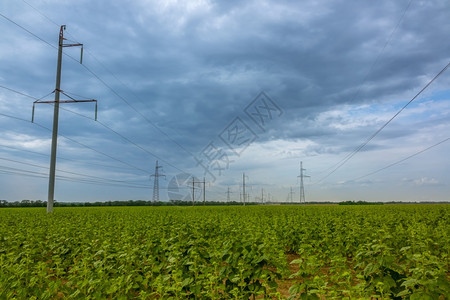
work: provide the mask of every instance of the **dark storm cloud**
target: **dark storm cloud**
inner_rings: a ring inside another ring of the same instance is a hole
[[[290,146],[307,142],[308,146],[282,150],[297,156],[330,155],[350,152],[382,125],[405,102],[421,89],[448,61],[450,45],[448,34],[450,27],[447,1],[245,1],[135,1],[126,2],[96,1],[65,2],[57,1],[37,1],[32,4],[55,22],[67,25],[66,37],[85,44],[84,62],[87,69],[77,63],[79,49],[65,49],[63,64],[62,90],[99,100],[99,120],[134,143],[130,147],[130,142],[90,120],[85,120],[68,112],[62,112],[61,134],[77,137],[91,147],[151,170],[156,159],[161,158],[174,165],[195,170],[196,163],[191,154],[197,155],[208,143],[217,139],[226,126],[238,116],[247,121],[244,109],[261,91],[265,91],[283,110],[283,115],[273,120],[265,130],[255,129],[258,135],[253,147],[274,141],[287,142]],[[4,36],[0,48],[0,83],[39,98],[54,88],[57,51],[2,18]],[[55,46],[59,28],[21,2],[8,4],[4,12]],[[363,150],[368,152],[391,147],[390,141],[412,137],[422,132],[419,122],[411,124],[406,123],[387,130]],[[82,146],[66,141],[61,151],[80,158],[86,151]],[[41,138],[49,138],[48,133],[11,120],[17,130],[24,130]],[[51,107],[38,106],[38,120],[50,127]],[[14,112],[17,116],[29,118],[32,100],[22,100],[20,109]],[[92,117],[92,107],[84,104],[66,108]],[[380,106],[385,104],[390,108],[373,113],[364,110],[363,105]],[[442,114],[423,126],[435,127],[446,122]],[[6,107],[4,97],[21,98],[15,94],[2,94],[1,108]],[[2,126],[13,132],[12,126],[0,120]],[[90,158],[107,159],[96,152]],[[165,163],[168,172],[179,172]]]

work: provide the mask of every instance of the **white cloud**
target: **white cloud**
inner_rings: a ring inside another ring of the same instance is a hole
[[[36,151],[38,152],[50,149],[51,139],[39,138],[26,134],[15,133],[10,131],[8,132],[4,132],[0,134],[0,144],[8,146],[22,148],[26,150]]]
[[[433,178],[422,177],[418,179],[414,179],[413,182],[415,185],[422,186],[426,186],[431,185],[431,186],[440,184],[441,183],[437,180]]]
[[[295,185],[300,161],[316,181],[375,132],[424,86],[448,61],[450,23],[446,11],[447,1],[433,1],[433,5],[413,2],[400,23],[407,1],[370,1],[350,2],[334,0],[282,1],[159,1],[134,0],[126,2],[41,0],[32,4],[44,14],[67,25],[67,35],[85,44],[85,64],[95,75],[64,55],[62,86],[64,90],[99,100],[99,120],[146,149],[179,168],[199,171],[189,154],[172,141],[193,152],[202,150],[236,116],[245,117],[244,108],[260,90],[267,91],[284,111],[283,117],[273,122],[267,132],[258,131],[259,138],[234,162],[220,180],[224,182],[238,180],[244,171],[259,184],[279,187],[277,191],[285,197],[287,187]],[[432,186],[426,192],[448,199],[444,176],[448,168],[448,146],[437,147],[431,152],[358,182],[349,181],[416,152],[447,137],[450,131],[448,82],[450,75],[447,71],[374,139],[340,169],[321,184],[311,186],[311,196],[318,200],[322,197],[331,197],[338,190],[342,198],[376,192],[382,199],[417,197],[410,187]],[[56,50],[3,18],[0,45],[0,76],[2,85],[39,97],[51,91],[55,84]],[[128,163],[152,171],[156,158],[92,121],[61,111],[59,132],[93,148],[88,149],[63,138],[59,139],[58,155],[78,160],[124,166]],[[26,122],[0,117],[0,144],[47,153],[50,145],[50,132]],[[21,1],[7,1],[5,14],[55,46],[60,28]],[[31,117],[32,100],[0,89],[0,112],[27,120]],[[36,112],[37,121],[51,128],[51,108],[40,106]],[[123,97],[141,113],[160,126],[173,140],[155,129],[116,95]],[[108,175],[108,171],[89,164],[81,172]],[[108,194],[103,187],[94,187],[87,201]],[[76,111],[92,117],[91,105],[76,105]],[[400,178],[420,173],[420,177],[402,185]],[[142,195],[130,189],[122,192],[128,199]],[[164,163],[167,176],[181,171]],[[78,57],[78,49],[64,48],[65,53]],[[71,197],[65,189],[60,189],[58,198]],[[74,191],[81,186],[67,182],[67,190]],[[125,164],[110,159],[92,149],[122,160]],[[134,175],[129,169],[123,173],[124,178]],[[111,177],[120,177],[120,172],[110,172]],[[79,169],[67,163],[63,167]],[[143,170],[133,170],[141,177]],[[109,85],[103,85],[96,75]]]

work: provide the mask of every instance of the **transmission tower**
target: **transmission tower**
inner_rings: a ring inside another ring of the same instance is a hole
[[[152,201],[155,202],[159,202],[159,177],[164,177],[165,179],[165,175],[159,173],[159,169],[163,167],[158,165],[158,161],[157,159],[155,169],[155,173],[150,176],[156,178],[154,179],[153,196]]]
[[[55,96],[54,101],[42,101],[38,100],[33,103],[33,110],[32,123],[34,120],[34,108],[36,103],[50,103],[54,104],[53,123],[52,135],[51,152],[49,175],[48,197],[47,206],[47,212],[49,213],[53,212],[55,181],[56,159],[59,115],[59,103],[66,103],[91,102],[98,102],[94,99],[88,100],[77,100],[72,98],[61,90],[61,77],[62,61],[63,47],[81,47],[80,65],[82,63],[83,51],[83,44],[77,43],[73,44],[65,43],[64,32],[67,26],[61,25],[59,34],[57,68],[55,91],[54,89]],[[70,98],[72,100],[60,100],[60,93]],[[97,104],[96,107],[96,115],[95,119],[97,119]]]
[[[300,204],[303,203],[305,204],[306,203],[305,198],[304,187],[303,178],[307,178],[311,176],[304,175],[303,173],[306,169],[305,170],[302,166],[302,162],[300,162],[300,175],[297,177],[300,177],[300,194],[299,196]]]
[[[195,184],[203,184],[203,205],[205,205],[206,199],[206,191],[205,184],[206,186],[205,176],[203,180],[204,181],[195,181],[195,179],[193,175],[192,177],[192,204],[194,207],[195,203]]]
[[[293,194],[295,193],[292,188],[293,187],[290,187],[290,191],[288,195],[288,202],[292,203],[293,201]]]
[[[227,202],[230,202],[230,194],[233,192],[230,191],[230,187],[228,187],[227,190],[226,195],[227,193]]]
[[[205,177],[203,179],[203,205],[205,205],[206,201],[206,186],[205,188],[206,184]]]
[[[243,205],[245,206],[246,199],[245,184],[245,171],[243,174]]]
[[[246,195],[246,185],[245,180],[246,176],[247,178],[249,177],[245,175],[245,171],[243,174],[243,181],[242,186],[243,190],[242,193],[243,199],[243,203],[244,207],[246,205],[246,201],[248,202],[250,198],[249,197],[248,192]]]

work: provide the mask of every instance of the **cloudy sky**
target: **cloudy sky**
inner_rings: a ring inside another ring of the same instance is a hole
[[[450,5],[447,0],[351,1],[333,0],[277,1],[168,1],[130,0],[125,1],[4,0],[0,4],[0,200],[47,200],[53,106],[45,103],[35,104],[34,123],[31,123],[33,101],[54,101],[59,26],[66,25],[64,44],[84,43],[83,64],[79,63],[80,47],[64,47],[61,87],[61,100],[98,99],[98,118],[95,122],[95,103],[61,103],[56,173],[55,199],[59,201],[152,200],[156,159],[162,167],[159,171],[160,200],[187,196],[190,190],[183,183],[193,174],[198,182],[206,178],[207,199],[225,201],[230,190],[229,199],[239,201],[244,171],[249,199],[269,198],[274,201],[287,201],[292,187],[292,199],[298,202],[300,165],[303,161],[306,201],[364,200],[369,201],[450,201],[450,70],[443,71],[425,90],[421,91],[450,61]]]

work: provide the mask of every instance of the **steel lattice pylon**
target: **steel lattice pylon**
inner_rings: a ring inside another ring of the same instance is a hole
[[[153,194],[152,201],[155,202],[159,202],[159,177],[165,177],[165,175],[161,174],[159,174],[159,169],[163,167],[158,165],[158,161],[156,161],[155,172],[151,177],[155,177],[154,181]]]

